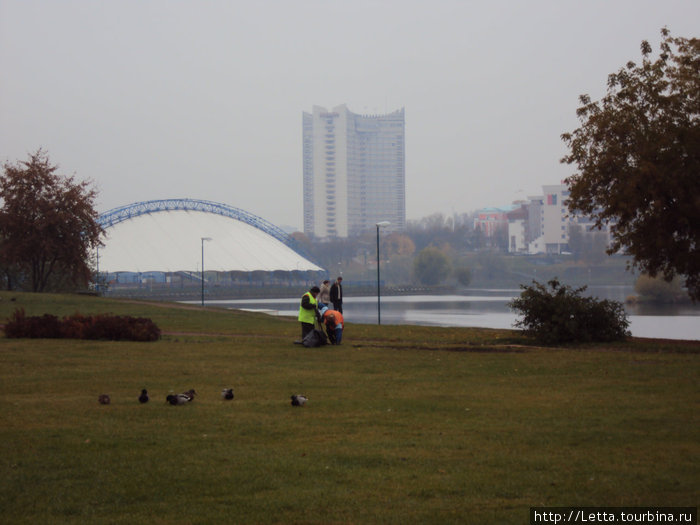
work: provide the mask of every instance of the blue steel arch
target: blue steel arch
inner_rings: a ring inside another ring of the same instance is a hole
[[[104,230],[108,228],[127,220],[146,214],[175,210],[196,211],[217,214],[237,220],[257,228],[270,235],[306,258],[312,260],[292,237],[278,227],[260,217],[240,209],[225,204],[202,200],[184,198],[182,199],[170,199],[143,201],[112,209],[99,215],[98,222]]]

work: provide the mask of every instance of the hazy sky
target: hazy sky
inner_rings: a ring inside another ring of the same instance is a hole
[[[700,37],[700,0],[536,0],[520,1],[376,0],[250,1],[196,0],[0,0],[0,162],[22,160],[42,146],[63,173],[94,180],[99,191],[99,212],[143,200],[187,197],[221,202],[259,215],[279,226],[302,226],[302,113],[317,105],[331,107],[344,103],[355,113],[380,114],[406,107],[406,208],[408,220],[436,213],[463,213],[540,193],[542,184],[557,184],[572,168],[558,163],[565,151],[560,135],[579,126],[575,114],[580,93],[602,96],[607,76],[631,60],[640,61],[639,45],[646,38],[657,50],[660,29],[666,25],[675,36]]]

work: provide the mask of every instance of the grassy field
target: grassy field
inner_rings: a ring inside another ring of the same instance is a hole
[[[294,320],[251,313],[113,301],[93,297],[12,294],[0,292],[0,322],[21,305],[29,315],[107,312],[151,317],[165,333],[156,343],[0,339],[0,523],[71,523],[178,524],[241,523],[527,523],[529,506],[697,506],[700,482],[699,343],[634,339],[618,345],[559,348],[535,348],[513,330],[347,325],[343,346],[308,349],[292,344],[300,329]],[[165,404],[165,395],[192,388],[199,392],[195,401],[179,408]],[[291,394],[308,394],[310,401],[303,409],[290,406]],[[144,406],[136,401],[142,387],[149,390],[153,400]],[[219,394],[224,387],[234,387],[235,399],[227,403]],[[96,398],[104,392],[113,398],[110,406],[99,405]]]

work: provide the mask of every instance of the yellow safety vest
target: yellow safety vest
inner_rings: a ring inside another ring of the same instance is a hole
[[[298,321],[310,324],[314,324],[315,320],[315,308],[310,309],[306,309],[300,306],[298,318]],[[312,296],[310,292],[303,295],[308,295],[310,303],[315,307],[317,303],[316,299]]]

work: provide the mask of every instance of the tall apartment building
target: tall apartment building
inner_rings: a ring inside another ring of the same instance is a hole
[[[405,121],[403,108],[387,115],[361,115],[353,113],[343,104],[330,110],[314,105],[312,113],[303,112],[303,185],[304,231],[307,235],[324,238],[354,236],[374,228],[377,222],[390,221],[387,231],[400,231],[405,229]]]

